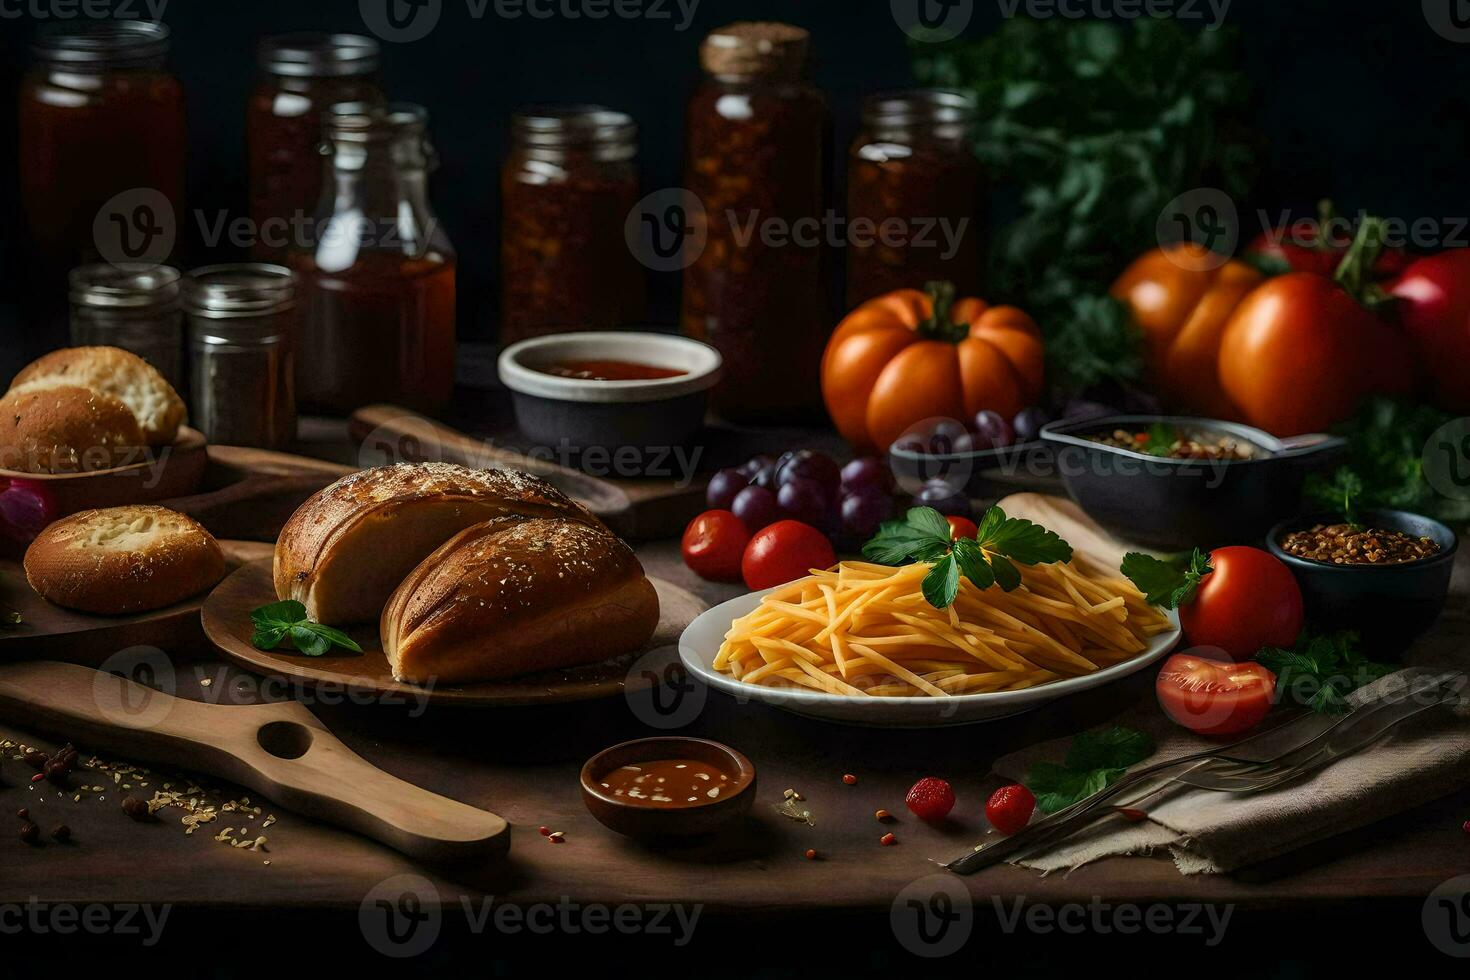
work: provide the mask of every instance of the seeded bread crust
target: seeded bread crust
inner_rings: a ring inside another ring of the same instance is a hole
[[[147,450],[145,437],[132,411],[116,397],[77,385],[15,389],[0,397],[0,469],[37,474],[57,474],[91,472],[144,461]]]
[[[127,406],[135,416],[148,446],[172,445],[187,417],[187,408],[179,395],[157,370],[137,355],[115,347],[95,346],[60,349],[44,356],[24,368],[12,381],[11,388],[32,390],[74,386],[89,389],[111,397]]]

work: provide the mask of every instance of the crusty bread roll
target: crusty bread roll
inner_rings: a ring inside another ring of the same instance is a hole
[[[74,473],[100,470],[143,461],[146,452],[145,437],[132,411],[117,398],[78,385],[15,389],[0,398],[0,468],[29,473]]]
[[[526,673],[597,662],[640,649],[651,638],[659,619],[659,598],[630,547],[603,527],[561,517],[505,516],[466,528],[425,558],[398,586],[382,611],[379,635],[396,679],[417,683],[491,680]]]
[[[116,615],[164,608],[205,591],[220,581],[226,572],[224,556],[218,542],[192,518],[156,505],[136,505],[81,512],[51,524],[30,545],[24,557],[24,572],[33,589],[53,604],[85,612]]]
[[[302,601],[311,620],[336,626],[378,620],[389,596],[408,573],[440,545],[469,526],[503,515],[562,517],[600,527],[601,523],[590,513],[545,482],[522,473],[473,469],[441,463],[384,466],[354,473],[319,491],[296,511],[280,533],[274,556],[274,580],[278,598]]]
[[[11,389],[34,389],[73,386],[91,389],[114,398],[128,407],[135,416],[148,445],[161,446],[174,443],[180,426],[186,421],[186,406],[175,390],[157,370],[137,355],[119,348],[98,346],[61,349],[44,356],[24,368],[11,382]]]

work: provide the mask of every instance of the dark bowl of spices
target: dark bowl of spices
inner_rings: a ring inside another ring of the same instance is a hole
[[[611,830],[628,836],[646,838],[692,837],[711,833],[748,815],[755,799],[756,773],[748,759],[736,750],[716,741],[680,736],[667,736],[639,739],[615,745],[593,756],[583,767],[580,778],[583,798],[591,814]]]
[[[638,476],[651,466],[665,466],[671,451],[693,448],[703,430],[710,389],[721,379],[721,354],[706,344],[679,336],[635,331],[567,333],[529,339],[507,347],[498,360],[499,379],[512,393],[517,428],[542,451],[569,452],[569,461],[597,475]]]
[[[1117,415],[1053,422],[1041,429],[1041,439],[1052,448],[1056,468],[1069,495],[1086,513],[1117,538],[1165,551],[1212,547],[1255,540],[1299,505],[1302,484],[1312,469],[1330,463],[1345,445],[1343,439],[1319,433],[1283,439],[1244,424],[1205,418],[1152,415]]]
[[[1417,514],[1393,510],[1365,510],[1348,522],[1339,514],[1309,514],[1286,520],[1273,527],[1266,538],[1269,551],[1292,570],[1303,592],[1308,619],[1320,628],[1359,631],[1369,655],[1400,654],[1438,618],[1446,601],[1458,543],[1456,532],[1442,523]]]

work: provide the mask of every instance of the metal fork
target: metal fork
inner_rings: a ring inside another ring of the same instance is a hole
[[[1033,822],[1017,834],[980,845],[944,866],[949,870],[966,875],[1000,862],[1015,854],[1064,837],[1097,819],[1106,804],[1141,783],[1187,765],[1188,772],[1174,776],[1198,776],[1202,781],[1214,775],[1241,777],[1304,752],[1315,754],[1330,735],[1345,727],[1348,731],[1370,724],[1384,712],[1391,712],[1425,693],[1463,683],[1465,676],[1457,671],[1414,677],[1402,690],[1391,692],[1353,712],[1339,716],[1304,715],[1228,746],[1167,760],[1130,773],[1095,795]],[[1313,733],[1304,741],[1297,742],[1266,758],[1250,758],[1240,754],[1244,746],[1279,735],[1298,725]],[[1426,709],[1453,695],[1448,695],[1429,704],[1413,705],[1417,709]],[[1141,800],[1159,791],[1159,786],[1142,795]],[[1283,770],[1272,770],[1273,779],[1282,775]]]

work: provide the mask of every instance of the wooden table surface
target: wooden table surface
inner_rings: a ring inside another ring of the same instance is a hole
[[[355,910],[374,887],[395,875],[418,874],[433,885],[424,901],[451,905],[485,895],[520,904],[572,900],[583,904],[674,901],[702,904],[706,916],[781,918],[846,910],[885,914],[900,891],[980,839],[985,831],[982,804],[995,782],[987,773],[992,760],[1019,747],[1102,723],[1137,699],[1152,699],[1152,672],[997,723],[940,731],[877,731],[809,720],[700,689],[686,696],[702,702],[682,732],[724,740],[749,756],[759,773],[759,797],[750,821],[720,838],[693,845],[650,846],[616,836],[596,823],[580,801],[577,770],[594,751],[621,740],[659,732],[642,721],[651,715],[621,698],[558,708],[472,711],[352,702],[275,685],[225,665],[204,650],[170,651],[179,695],[236,704],[299,695],[335,733],[375,765],[433,791],[498,812],[515,826],[509,863],[503,868],[425,868],[384,847],[253,800],[278,818],[266,833],[268,853],[239,850],[215,841],[209,827],[186,837],[175,810],[161,823],[136,823],[122,814],[120,785],[79,801],[28,781],[32,771],[7,757],[0,766],[0,807],[27,807],[44,832],[63,821],[73,830],[73,844],[27,847],[12,835],[0,842],[0,902],[165,902],[189,909]],[[1024,896],[1031,903],[1085,902],[1097,895],[1124,902],[1220,902],[1265,914],[1281,906],[1365,910],[1415,918],[1427,893],[1453,876],[1470,873],[1470,843],[1460,825],[1470,816],[1470,788],[1451,789],[1443,800],[1236,875],[1183,877],[1166,858],[1118,858],[1047,878],[1008,865],[961,879],[984,915],[993,915],[991,897]],[[902,794],[915,779],[932,773],[952,780],[959,800],[953,819],[942,827],[925,826],[907,815]],[[1470,636],[1470,553],[1461,551],[1450,606],[1427,644],[1438,650],[1461,650]],[[714,604],[742,590],[703,582],[683,568],[675,541],[640,548],[647,570],[683,586]],[[773,812],[787,787],[806,796],[816,826],[801,825]],[[55,743],[0,725],[1,736],[49,747]],[[565,832],[566,842],[553,845],[536,832],[539,825]],[[878,807],[900,817],[893,826],[875,822]],[[899,845],[880,847],[878,837],[892,829]],[[106,746],[84,746],[106,757]]]

